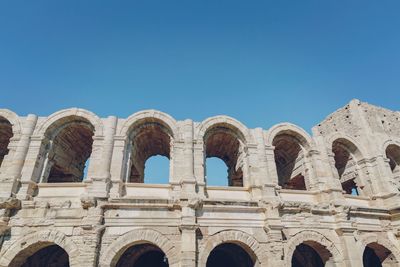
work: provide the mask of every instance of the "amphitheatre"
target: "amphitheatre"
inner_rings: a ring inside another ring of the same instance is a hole
[[[65,109],[45,117],[33,115],[21,116],[10,110],[0,108],[0,267],[68,267],[121,267],[130,266],[213,267],[217,266],[248,267],[289,267],[351,267],[400,266],[400,112],[378,107],[355,99],[331,114],[312,129],[312,134],[291,123],[280,123],[268,129],[256,128],[250,129],[236,119],[226,116],[210,117],[199,123],[189,119],[178,121],[169,115],[155,110],[138,111],[127,118],[108,117],[102,118],[89,111],[77,108]],[[169,161],[169,182],[165,184],[148,184],[144,179],[146,160],[157,155],[167,157]],[[227,186],[208,186],[206,159],[213,157],[224,160],[227,170]]]

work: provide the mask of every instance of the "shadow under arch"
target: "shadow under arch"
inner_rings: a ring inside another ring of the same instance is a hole
[[[0,256],[0,266],[18,267],[22,265],[26,259],[42,249],[52,246],[56,246],[60,248],[58,251],[61,249],[67,253],[68,255],[69,266],[74,267],[79,267],[80,265],[79,259],[80,253],[78,246],[68,237],[64,234],[58,231],[54,230],[45,230],[28,234],[21,238],[17,240],[7,249]]]
[[[247,253],[247,254],[255,266],[261,266],[261,264],[266,264],[268,260],[260,244],[255,238],[248,234],[244,232],[237,230],[225,230],[217,233],[207,238],[206,242],[199,255],[199,266],[207,266],[207,262],[213,250],[219,246],[225,244],[233,244],[235,248],[230,251],[237,251],[241,254],[240,250],[242,250]],[[233,247],[232,245],[229,246]]]
[[[108,246],[104,252],[105,253],[101,253],[100,259],[99,266],[104,267],[116,267],[122,255],[132,247],[139,245],[148,244],[152,246],[157,248],[164,253],[168,261],[168,266],[175,267],[179,266],[179,254],[177,248],[174,246],[172,241],[162,234],[154,230],[148,229],[137,229],[126,233],[121,236]]]

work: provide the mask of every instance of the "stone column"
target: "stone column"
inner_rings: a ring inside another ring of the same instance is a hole
[[[196,209],[201,208],[201,201],[193,199],[193,200],[182,202],[182,213],[180,229],[181,231],[181,267],[196,267],[196,241],[197,243],[196,236],[196,231],[198,227],[196,223]]]
[[[123,186],[126,181],[127,177],[127,168],[129,168],[128,164],[130,151],[125,151],[126,145],[126,141],[124,137],[120,136],[116,136],[114,139],[113,153],[112,156],[110,174],[111,172],[111,182],[110,197],[116,198],[120,197],[123,192]]]
[[[356,267],[363,266],[362,257],[362,253],[359,249],[352,230],[348,229],[351,231],[342,230],[340,231],[339,236],[343,246],[343,250],[344,256],[343,254],[344,262],[345,266],[350,267]]]
[[[21,135],[14,152],[11,158],[5,157],[3,164],[7,167],[5,171],[5,180],[2,181],[2,190],[0,190],[0,198],[7,198],[11,196],[16,194],[17,187],[19,182],[21,178],[21,173],[24,163],[29,147],[30,142],[30,138],[34,130],[37,120],[37,115],[29,114],[26,119],[21,130]],[[5,162],[9,159],[9,163]]]
[[[180,199],[188,199],[196,194],[196,181],[194,173],[194,169],[193,136],[193,121],[188,119],[184,121],[182,136],[183,134],[183,148],[179,151],[183,155],[175,155],[181,158],[179,168],[182,169],[176,172],[181,173],[183,174],[180,181],[181,187]]]
[[[117,118],[113,116],[109,116],[105,122],[104,126],[104,136],[102,139],[98,138],[94,139],[92,153],[90,160],[90,164],[88,172],[88,184],[89,182],[88,191],[88,195],[91,197],[95,197],[106,198],[108,195],[108,190],[111,176],[110,171],[113,149],[114,138],[116,127],[117,122]]]

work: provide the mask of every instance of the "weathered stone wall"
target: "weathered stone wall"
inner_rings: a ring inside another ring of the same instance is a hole
[[[9,110],[0,110],[0,146],[2,162],[0,168],[0,267],[22,265],[27,259],[34,260],[45,255],[42,249],[58,246],[69,255],[69,266],[116,266],[127,250],[139,244],[142,252],[156,248],[165,253],[169,266],[205,266],[214,249],[224,244],[236,244],[245,251],[256,266],[290,266],[294,258],[300,262],[307,256],[318,255],[326,266],[362,266],[364,250],[374,251],[386,266],[398,266],[400,259],[400,167],[400,113],[353,100],[313,128],[312,136],[298,126],[283,122],[268,129],[249,129],[235,119],[225,116],[216,116],[197,123],[190,120],[178,121],[164,113],[152,110],[138,112],[126,119],[113,117],[101,118],[88,111],[74,108],[60,111],[47,117],[28,116],[21,117]],[[169,184],[143,184],[143,167],[146,159],[154,155],[168,156],[170,160]],[[206,157],[219,157],[227,164],[230,187],[207,186],[205,161]],[[80,181],[88,154],[90,159],[86,177]],[[67,181],[60,178],[72,174],[76,177]],[[52,170],[55,158],[58,168]]]

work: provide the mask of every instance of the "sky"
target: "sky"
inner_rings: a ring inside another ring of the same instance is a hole
[[[250,128],[259,127],[267,129],[279,122],[293,122],[308,131],[331,113],[355,98],[394,110],[400,110],[400,0],[346,0],[324,1],[319,0],[289,1],[182,0],[114,1],[69,0],[65,1],[36,1],[2,0],[0,4],[0,108],[8,108],[22,116],[30,113],[45,116],[63,108],[78,107],[87,109],[102,117],[113,115],[124,118],[135,112],[145,109],[157,109],[169,114],[178,120],[190,118],[199,122],[208,117],[223,114],[234,117]]]

